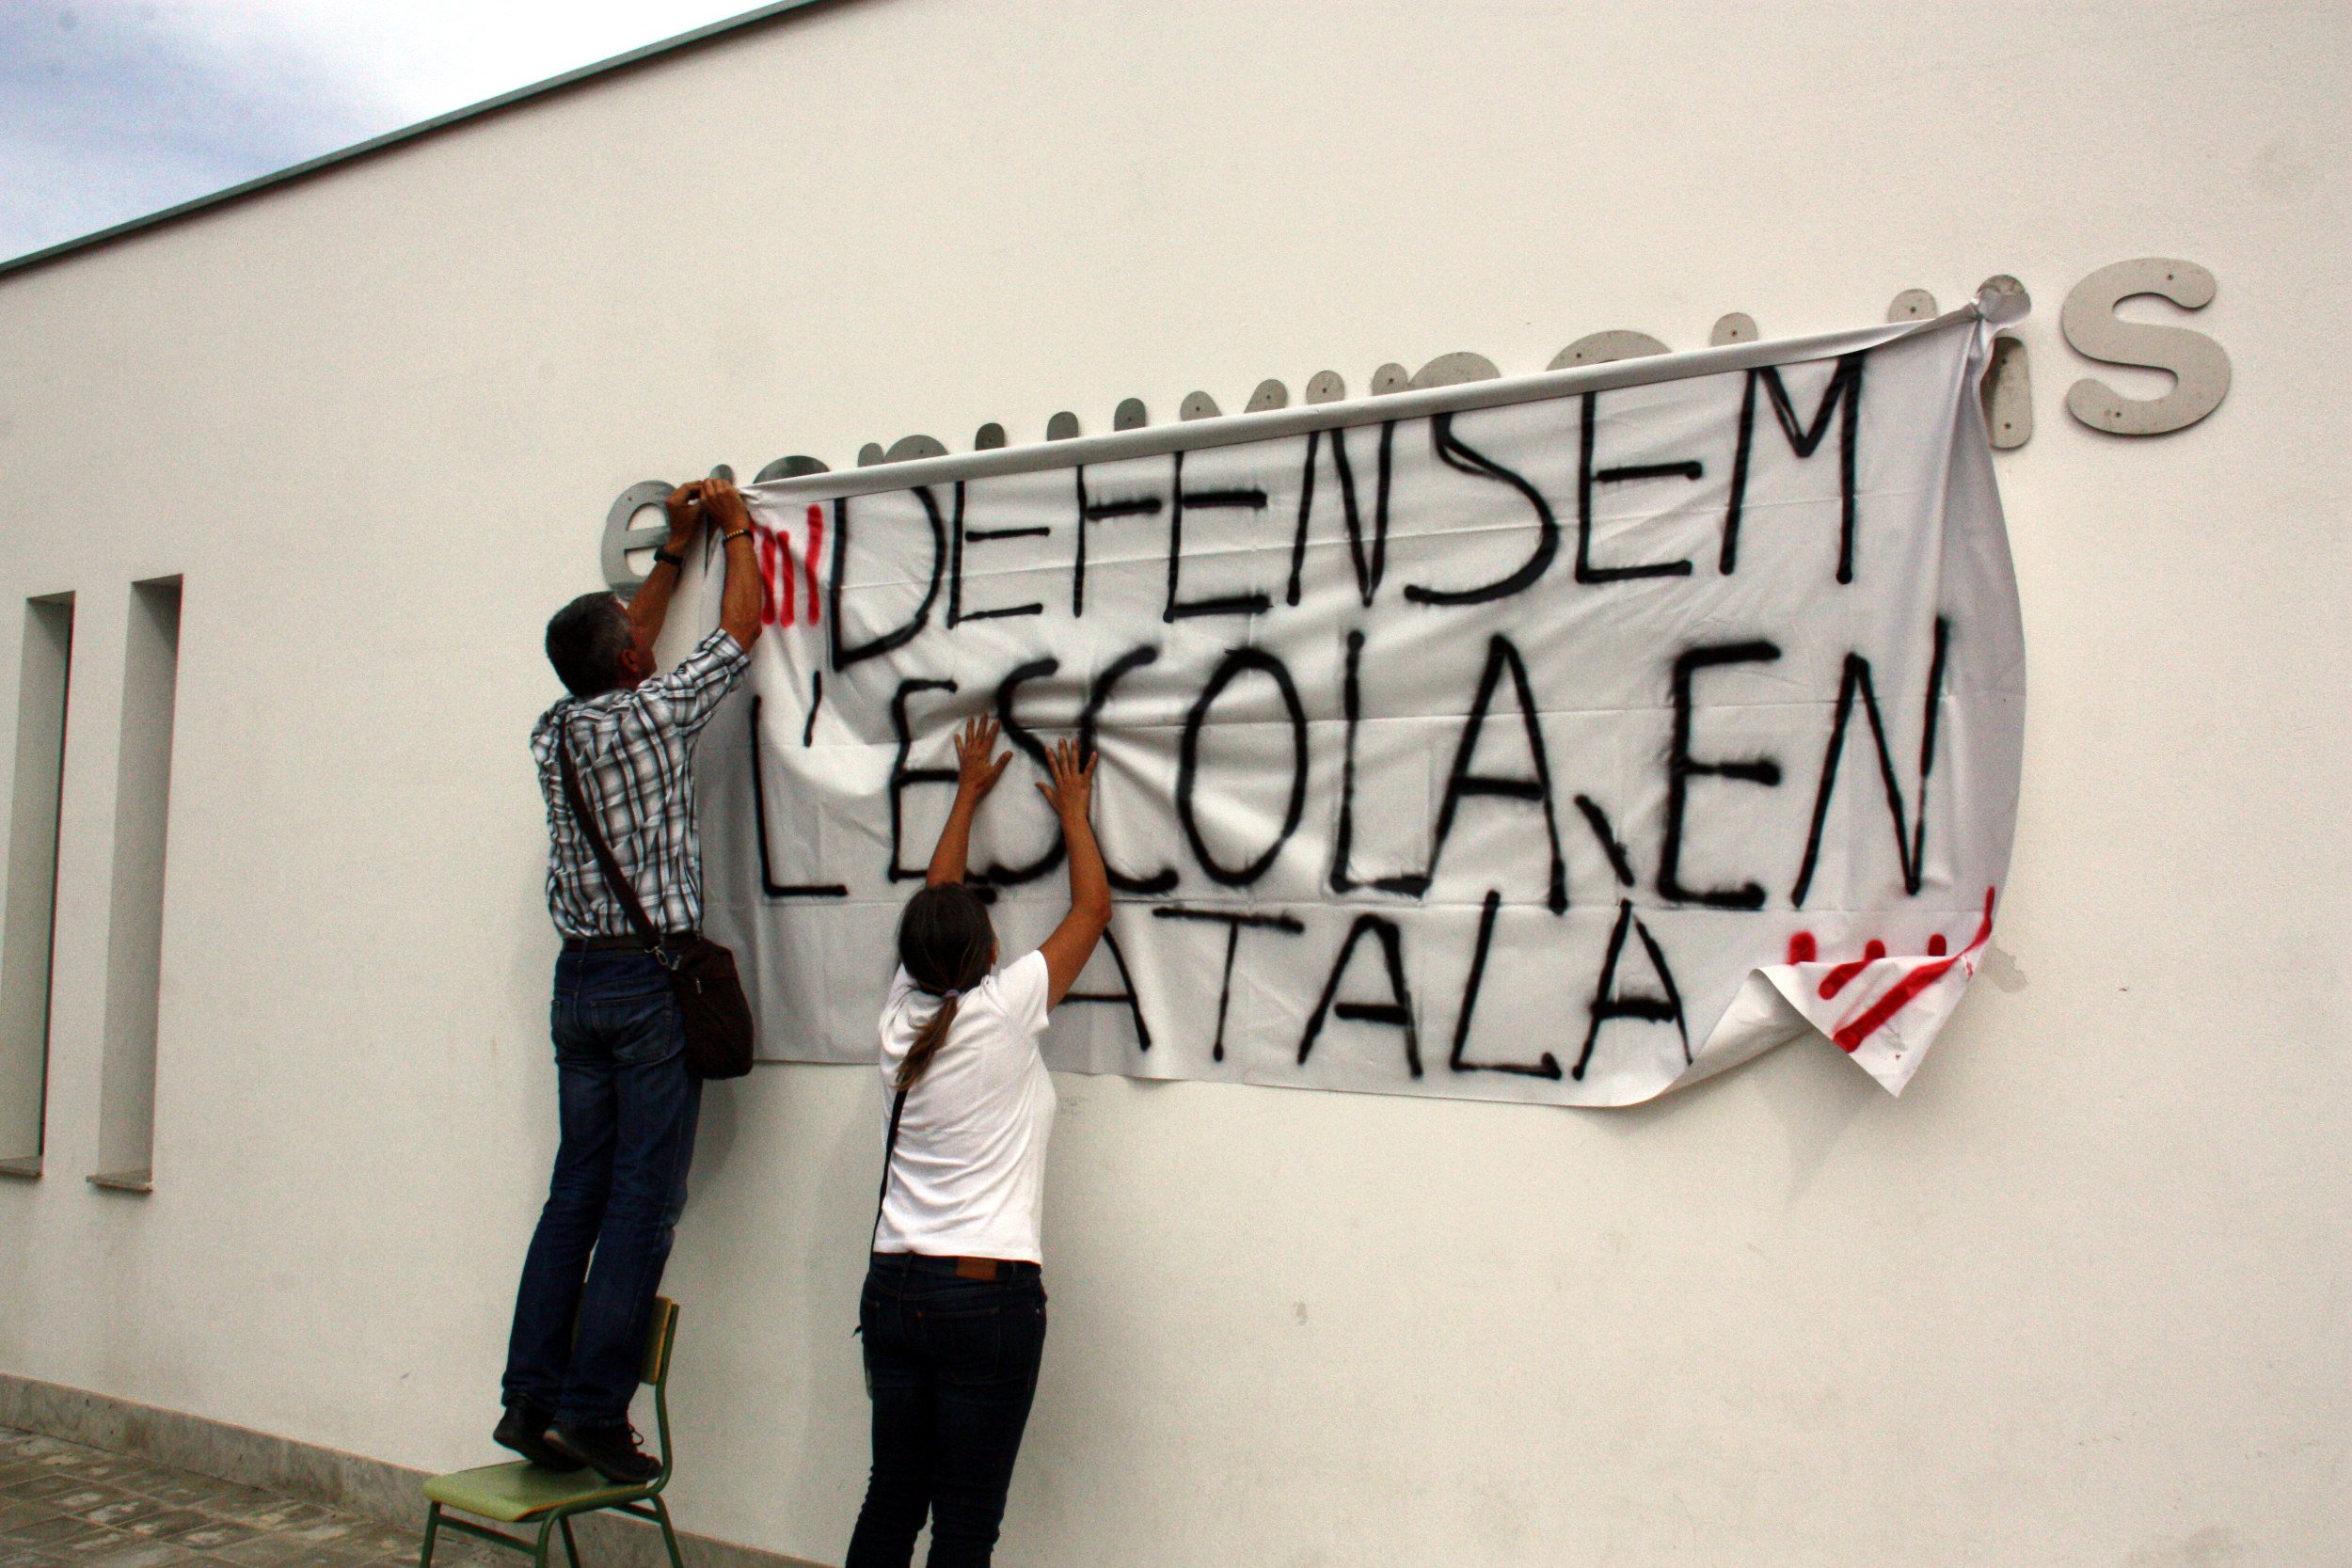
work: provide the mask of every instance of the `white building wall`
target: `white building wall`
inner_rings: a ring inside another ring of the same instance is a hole
[[[537,649],[546,614],[595,584],[603,510],[627,483],[930,431],[960,448],[986,419],[1034,440],[1058,407],[1101,429],[1129,393],[1165,419],[1195,386],[1237,408],[1255,381],[1473,349],[1524,372],[1584,331],[1631,325],[1691,348],[1734,309],[1774,336],[1870,322],[1907,285],[1954,303],[1996,271],[2027,283],[2038,436],[2000,460],[2026,613],[2032,702],[2020,839],[1994,963],[1900,1103],[1816,1041],[1654,1106],[1612,1113],[1067,1077],[1047,1195],[1053,1331],[1003,1555],[1039,1564],[2320,1564],[2352,1558],[2352,1010],[2346,990],[2347,455],[2339,315],[2352,240],[2341,149],[2352,30],[2341,7],[1458,4],[1131,5],[852,0],[0,283],[0,695],[12,705],[24,597],[77,593],[45,1178],[0,1184],[0,1368],[424,1467],[485,1460],[512,1284],[553,1148],[541,825],[522,738],[556,689]],[[675,1388],[687,1527],[832,1562],[846,1544],[866,1462],[853,1316],[878,1151],[870,1074],[772,1067],[712,1092],[670,1288],[688,1307]],[[93,1190],[116,760],[129,584],[184,573],[152,1196]],[[2190,324],[2228,347],[2237,384],[2212,419],[2157,440],[2093,436],[2061,408],[2082,373],[2153,396],[2165,378],[2090,367],[2056,332],[2065,290],[2097,265],[2154,253],[2210,266],[2221,295]]]

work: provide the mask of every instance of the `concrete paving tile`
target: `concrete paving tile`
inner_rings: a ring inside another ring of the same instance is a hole
[[[105,1482],[126,1492],[145,1495],[156,1484],[167,1484],[172,1472],[164,1466],[146,1465],[135,1465],[129,1468],[105,1479]]]
[[[514,1568],[523,1560],[511,1552],[501,1551],[444,1527],[437,1536],[435,1552],[435,1568],[473,1568],[477,1564],[496,1563],[501,1568]],[[422,1538],[421,1530],[406,1544],[405,1560],[411,1563],[418,1562],[421,1550]],[[389,1555],[401,1555],[396,1550]]]
[[[437,1541],[434,1568],[517,1568],[525,1560],[513,1553],[443,1533]],[[404,1556],[397,1556],[394,1560],[414,1565],[421,1560],[421,1539],[416,1546]],[[556,1560],[562,1561],[560,1551]]]
[[[418,1529],[405,1529],[368,1520],[358,1528],[336,1543],[343,1548],[370,1557],[405,1550],[413,1560],[421,1546],[421,1522]]]
[[[13,1451],[19,1456],[29,1459],[39,1459],[74,1450],[76,1446],[52,1437],[35,1434],[26,1434],[16,1444]]]
[[[114,1483],[126,1490],[173,1507],[191,1507],[235,1489],[231,1483],[173,1470],[157,1470],[149,1475],[122,1480]]]
[[[112,1550],[96,1553],[78,1560],[84,1568],[199,1568],[203,1560],[192,1553],[165,1542],[128,1541]]]
[[[287,1568],[293,1564],[308,1561],[306,1545],[269,1535],[257,1535],[245,1542],[216,1550],[210,1555],[215,1561],[235,1565],[239,1568]]]
[[[88,1457],[99,1451],[80,1445],[58,1439],[45,1439],[38,1447],[24,1450],[42,1463],[56,1463]]]
[[[304,1542],[315,1546],[342,1548],[347,1539],[363,1531],[368,1528],[365,1522],[353,1517],[330,1514],[325,1517],[299,1524],[281,1527],[274,1532],[289,1539]]]
[[[94,1557],[103,1557],[143,1544],[143,1539],[115,1530],[103,1530],[99,1534],[47,1548],[67,1563],[83,1564]]]
[[[37,1462],[72,1447],[56,1439],[22,1433],[7,1451],[10,1463]]]
[[[62,1492],[70,1492],[89,1484],[79,1477],[46,1471],[39,1475],[0,1487],[0,1496],[27,1500],[42,1500]]]
[[[0,1531],[56,1515],[60,1511],[44,1501],[31,1501],[0,1497]]]
[[[47,1519],[30,1522],[0,1531],[0,1544],[15,1546],[31,1547],[56,1552],[72,1544],[99,1537],[121,1539],[113,1532],[69,1515],[59,1514]]]
[[[211,1516],[243,1522],[247,1515],[265,1512],[285,1500],[251,1488],[226,1483],[211,1497],[187,1504]]]
[[[112,1527],[141,1539],[167,1539],[207,1524],[215,1523],[207,1516],[189,1510],[163,1510],[122,1522],[116,1522]]]
[[[53,1470],[77,1477],[87,1481],[110,1481],[143,1468],[135,1461],[95,1450],[86,1449],[79,1453],[49,1456],[44,1462]]]
[[[134,1521],[165,1512],[164,1505],[151,1499],[134,1496],[111,1487],[84,1487],[72,1492],[56,1494],[44,1501],[63,1513],[71,1513],[93,1523],[113,1528],[124,1528]]]
[[[399,1526],[89,1447],[0,1428],[0,1568],[410,1568],[421,1548],[422,1508],[413,1526]],[[436,1568],[514,1568],[516,1557],[446,1530],[437,1544]]]
[[[313,1523],[332,1517],[331,1512],[318,1505],[261,1493],[254,1507],[230,1509],[213,1508],[200,1511],[213,1516],[225,1518],[268,1531],[276,1531]]]
[[[113,1523],[113,1520],[92,1517],[102,1509],[128,1507],[131,1515],[158,1510],[161,1506],[105,1483],[85,1483],[68,1491],[55,1493],[40,1501],[58,1512],[89,1517],[96,1523]]]
[[[363,1559],[359,1554],[344,1550],[339,1546],[306,1545],[302,1546],[302,1555],[294,1560],[302,1568],[355,1568]]]
[[[262,1532],[246,1525],[206,1517],[200,1524],[169,1536],[178,1544],[192,1550],[210,1552],[257,1539],[266,1539]]]

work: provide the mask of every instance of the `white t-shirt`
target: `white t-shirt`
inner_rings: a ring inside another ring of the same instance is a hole
[[[874,1245],[876,1250],[1041,1261],[1040,1232],[1043,1169],[1056,1107],[1055,1093],[1037,1043],[1048,1022],[1049,974],[1041,953],[1032,952],[997,971],[960,998],[958,1013],[930,1065],[907,1096]],[[894,979],[880,1022],[885,1129],[898,1067],[940,1001],[917,989],[902,966]]]

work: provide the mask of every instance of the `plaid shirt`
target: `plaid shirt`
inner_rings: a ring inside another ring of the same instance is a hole
[[[550,844],[546,893],[554,924],[564,937],[634,935],[627,911],[611,891],[567,805],[556,750],[559,735],[569,744],[580,788],[617,862],[655,925],[666,934],[699,930],[703,907],[691,752],[692,741],[748,667],[748,654],[723,629],[712,631],[675,670],[629,689],[560,701],[537,721],[530,740],[548,813]]]

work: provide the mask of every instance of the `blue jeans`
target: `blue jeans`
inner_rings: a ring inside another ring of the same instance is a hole
[[[1035,1391],[1046,1327],[1046,1296],[1035,1265],[1016,1265],[1009,1277],[982,1282],[956,1276],[953,1259],[876,1253],[861,1297],[860,1324],[872,1407],[873,1463],[869,1484],[844,1568],[905,1568],[928,1512],[931,1525],[930,1568],[983,1568],[991,1560],[1016,1457]]]
[[[556,967],[551,1022],[562,1132],[548,1195],[522,1268],[503,1385],[506,1400],[526,1402],[565,1426],[595,1428],[624,1424],[638,1384],[652,1306],[685,1201],[702,1085],[685,1068],[683,1026],[665,970],[642,951],[562,953]]]

